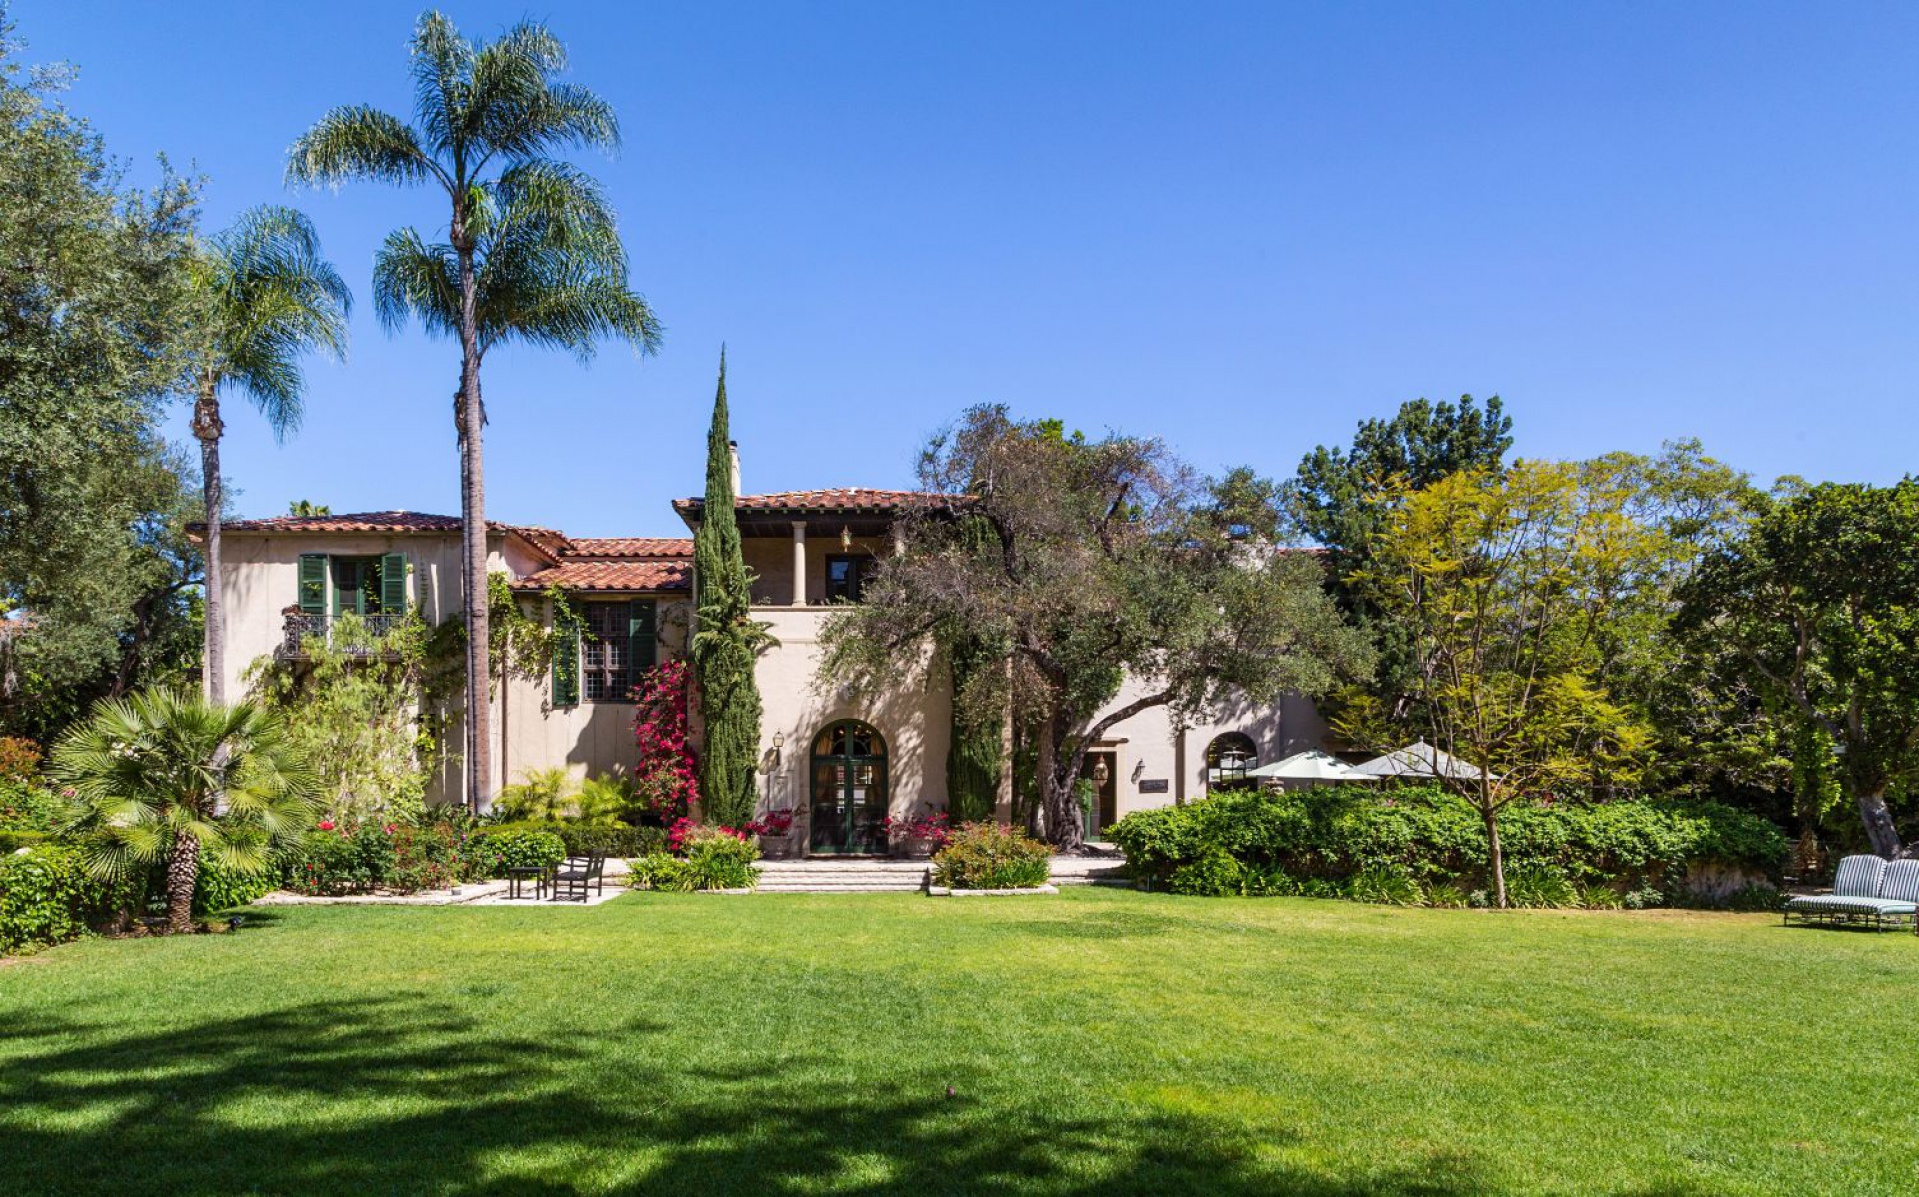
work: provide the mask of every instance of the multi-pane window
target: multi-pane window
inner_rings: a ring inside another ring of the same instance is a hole
[[[626,602],[612,603],[583,603],[580,633],[581,671],[584,699],[591,702],[629,702],[632,683],[630,667],[629,606]]]
[[[877,560],[870,556],[833,555],[826,558],[826,598],[828,602],[860,602],[864,585],[870,581],[877,567]]]

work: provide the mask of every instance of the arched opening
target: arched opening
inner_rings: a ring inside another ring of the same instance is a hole
[[[826,727],[813,740],[811,758],[811,793],[809,851],[822,854],[881,853],[886,849],[886,837],[881,825],[888,811],[887,747],[882,737],[868,724],[846,719]]]
[[[1208,786],[1237,784],[1244,781],[1248,772],[1259,765],[1257,746],[1249,736],[1238,732],[1228,732],[1215,737],[1208,745],[1205,756]]]

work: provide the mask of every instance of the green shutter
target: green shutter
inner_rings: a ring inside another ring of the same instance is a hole
[[[402,553],[387,553],[381,559],[381,614],[400,614],[405,612],[407,604],[406,559]]]
[[[578,705],[580,698],[579,674],[580,670],[580,627],[577,619],[563,618],[556,625],[556,641],[554,646],[552,672],[552,702],[554,707],[569,707]]]
[[[298,603],[303,614],[311,616],[324,616],[326,612],[328,558],[326,554],[301,554],[299,562]]]
[[[653,668],[657,663],[657,602],[649,599],[634,599],[629,602],[629,674],[632,684],[637,685],[642,673]]]

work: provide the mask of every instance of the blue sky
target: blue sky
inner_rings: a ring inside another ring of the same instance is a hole
[[[668,499],[697,491],[716,359],[723,341],[747,490],[910,484],[917,445],[969,403],[994,401],[1086,429],[1158,434],[1209,471],[1243,463],[1283,476],[1315,442],[1345,443],[1356,421],[1418,396],[1503,395],[1526,455],[1576,457],[1690,436],[1753,474],[1889,482],[1914,466],[1919,336],[1919,6],[1858,4],[951,4],[455,4],[448,9],[468,33],[489,35],[530,10],[569,43],[575,80],[608,96],[625,124],[618,158],[587,157],[619,207],[636,280],[668,326],[664,353],[645,362],[612,345],[591,365],[520,347],[497,350],[487,366],[489,514],[588,534],[677,532]],[[250,412],[230,415],[226,459],[246,514],[277,514],[295,497],[348,509],[458,510],[450,404],[458,353],[416,331],[384,336],[365,302],[374,246],[397,224],[441,227],[433,194],[365,186],[290,195],[280,185],[285,146],[331,105],[363,101],[406,112],[405,47],[416,5],[14,1],[30,60],[68,59],[83,72],[68,99],[145,178],[157,151],[205,172],[210,225],[262,200],[301,204],[361,300],[347,366],[313,365],[307,426],[281,447]]]

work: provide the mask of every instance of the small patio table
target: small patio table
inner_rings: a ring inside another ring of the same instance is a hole
[[[544,866],[512,866],[507,871],[509,886],[508,899],[513,900],[524,899],[524,884],[527,879],[532,879],[535,885],[535,900],[544,900],[547,884],[549,870]]]

